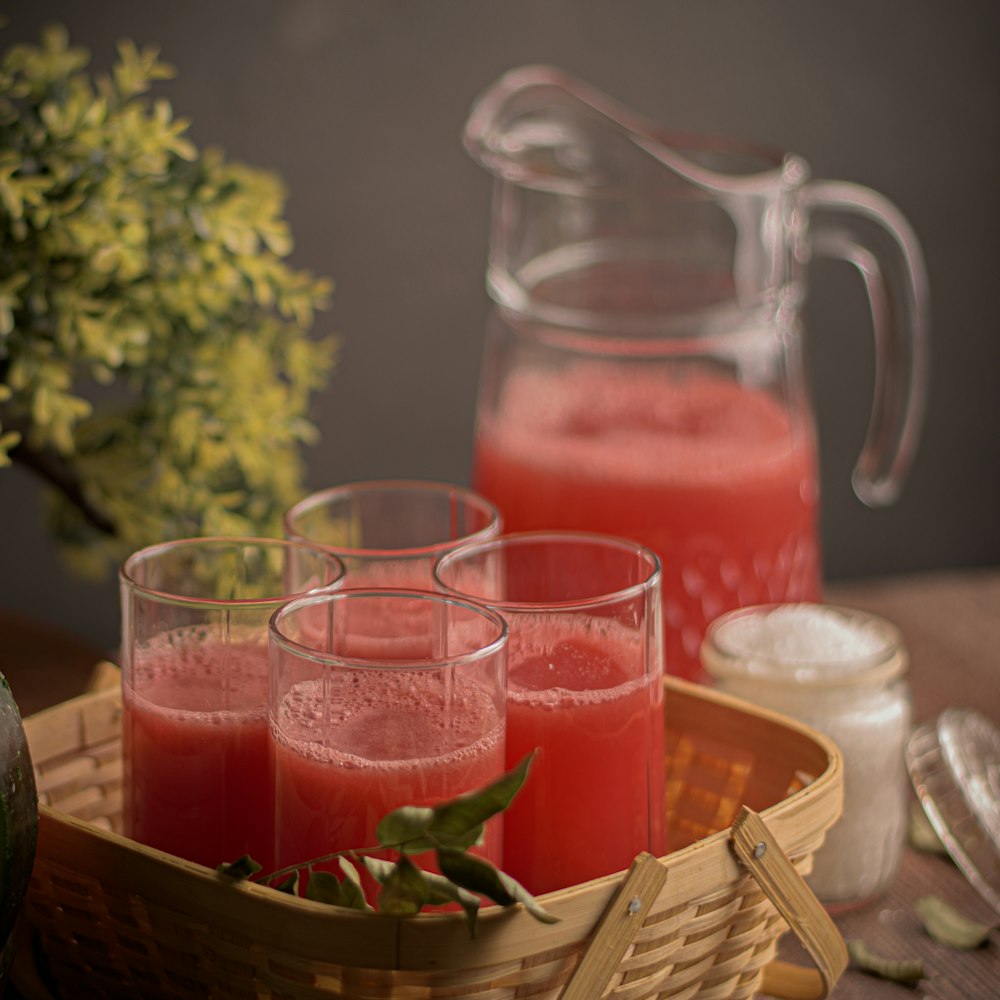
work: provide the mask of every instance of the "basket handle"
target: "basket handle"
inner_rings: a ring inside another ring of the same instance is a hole
[[[744,805],[731,828],[731,839],[736,855],[749,870],[760,888],[771,901],[815,962],[817,970],[804,968],[780,961],[772,961],[765,969],[761,990],[768,995],[785,1000],[821,1000],[829,994],[847,967],[848,955],[845,943],[833,921],[788,859],[759,815]]]
[[[560,995],[560,1000],[590,1000],[603,995],[607,984],[659,894],[669,870],[646,851],[635,858],[621,886],[604,912],[581,958],[564,990]]]

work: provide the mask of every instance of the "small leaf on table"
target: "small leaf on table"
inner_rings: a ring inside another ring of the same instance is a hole
[[[875,952],[861,939],[854,939],[846,942],[849,955],[853,966],[871,975],[898,983],[915,984],[924,977],[923,963],[919,960],[897,960],[887,958]]]
[[[991,927],[968,918],[942,899],[934,895],[928,895],[917,900],[915,908],[928,934],[939,943],[951,948],[969,950],[977,948],[984,944],[991,932]]]

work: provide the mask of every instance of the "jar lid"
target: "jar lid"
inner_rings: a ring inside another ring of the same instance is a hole
[[[898,628],[884,618],[857,609],[820,603],[801,602],[750,606],[725,613],[710,623],[701,647],[701,661],[708,674],[717,680],[735,679],[776,686],[807,686],[811,688],[842,688],[846,686],[887,684],[905,674],[909,660]]]
[[[906,755],[911,779],[929,820],[951,857],[986,901],[1000,914],[1000,728],[981,714],[966,708],[948,708],[935,720],[916,729],[908,741]]]

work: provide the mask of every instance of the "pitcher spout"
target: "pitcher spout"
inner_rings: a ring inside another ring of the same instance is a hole
[[[671,176],[712,193],[756,194],[772,191],[776,185],[801,184],[809,171],[804,161],[760,145],[668,132],[589,85],[558,68],[546,65],[528,65],[509,70],[475,100],[464,130],[464,145],[469,155],[497,177],[514,183],[563,190],[592,191],[599,188],[621,189],[650,181],[668,182]]]

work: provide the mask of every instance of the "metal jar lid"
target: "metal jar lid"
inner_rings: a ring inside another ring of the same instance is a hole
[[[951,857],[986,901],[1000,914],[1000,727],[975,711],[965,708],[948,708],[935,720],[916,729],[908,741],[906,755],[910,776],[925,813]]]

